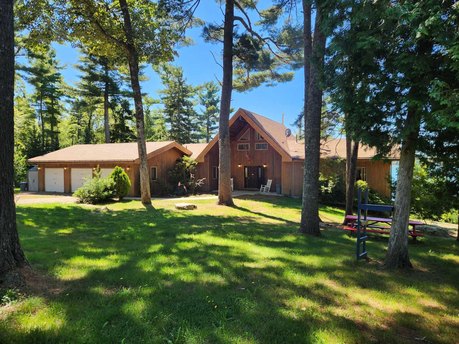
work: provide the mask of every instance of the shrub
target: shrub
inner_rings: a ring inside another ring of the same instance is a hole
[[[111,173],[109,179],[110,177],[113,181],[114,185],[114,196],[121,200],[127,195],[128,195],[131,185],[131,183],[129,177],[126,173],[122,167],[116,166],[112,172]]]
[[[189,193],[195,194],[198,190],[204,183],[205,178],[200,179],[196,179],[194,175],[197,164],[195,160],[187,156],[183,156],[183,157],[177,160],[176,164],[168,173],[168,181],[173,187],[175,191],[176,195],[185,195]]]
[[[95,204],[108,201],[113,198],[115,194],[114,183],[111,178],[100,178],[100,169],[98,168],[95,173],[95,177],[89,180],[81,187],[74,192],[73,196],[78,198],[78,202],[80,203]]]

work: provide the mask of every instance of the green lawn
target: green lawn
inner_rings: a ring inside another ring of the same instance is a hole
[[[380,268],[388,238],[373,238],[368,246],[372,262],[354,261],[355,239],[334,228],[324,229],[322,238],[306,237],[297,234],[301,201],[285,198],[254,198],[237,199],[235,208],[216,206],[212,200],[193,201],[199,208],[193,211],[175,211],[172,201],[155,202],[155,209],[146,209],[134,201],[99,207],[72,205],[44,205],[22,206],[18,208],[20,236],[29,261],[35,270],[49,277],[49,287],[42,287],[20,301],[0,308],[0,343],[242,343],[417,343],[421,342],[456,343],[459,326],[459,304],[458,283],[459,247],[453,239],[426,237],[414,244],[410,239],[410,255],[417,270],[403,273],[388,272]],[[335,208],[323,208],[321,219],[341,221],[343,213]]]

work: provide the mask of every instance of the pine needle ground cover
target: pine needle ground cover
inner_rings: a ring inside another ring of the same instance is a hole
[[[456,343],[459,326],[459,301],[458,284],[459,248],[454,239],[425,237],[410,245],[411,258],[416,269],[408,273],[390,272],[380,269],[388,238],[372,238],[368,247],[372,262],[354,262],[355,239],[331,226],[323,230],[320,238],[302,236],[297,233],[301,201],[279,197],[273,198],[253,197],[235,200],[237,207],[229,208],[215,205],[215,200],[192,201],[198,206],[198,210],[182,211],[175,210],[173,201],[154,201],[155,208],[146,209],[136,200],[102,206],[64,205],[55,204],[22,206],[18,207],[18,221],[22,245],[33,268],[34,288],[19,300],[0,305],[0,343],[276,343],[416,343],[421,342]],[[340,222],[343,217],[342,210],[323,207],[321,215],[322,220]]]

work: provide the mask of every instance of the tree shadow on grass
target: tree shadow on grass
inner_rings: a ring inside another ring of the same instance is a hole
[[[64,291],[55,295],[38,295],[44,298],[44,305],[26,317],[49,318],[49,322],[36,320],[41,325],[34,327],[11,326],[10,320],[0,325],[0,342],[118,342],[124,338],[126,342],[193,342],[225,343],[234,342],[283,343],[306,343],[333,338],[343,341],[367,342],[384,336],[390,341],[397,342],[397,333],[389,331],[385,336],[381,326],[365,319],[358,323],[341,311],[351,305],[365,309],[371,309],[372,303],[348,297],[347,288],[384,293],[400,293],[400,289],[418,284],[428,293],[433,293],[438,282],[454,287],[454,274],[440,275],[427,273],[428,277],[414,274],[392,276],[369,265],[358,265],[352,259],[354,241],[337,232],[325,232],[325,239],[296,236],[289,221],[275,217],[276,223],[259,223],[260,213],[240,208],[247,216],[242,224],[232,216],[217,216],[188,213],[184,216],[168,209],[149,209],[104,211],[72,206],[48,208],[19,208],[18,213],[22,242],[32,265],[54,277]],[[434,296],[440,305],[457,304],[454,294]],[[436,264],[446,264],[442,271],[453,269],[456,264],[437,258]],[[420,251],[415,251],[415,259],[426,260]],[[434,283],[428,283],[431,274],[440,279]],[[373,249],[383,253],[384,244],[379,244]],[[414,325],[410,322],[402,325],[411,330]],[[389,310],[385,316],[395,316]]]

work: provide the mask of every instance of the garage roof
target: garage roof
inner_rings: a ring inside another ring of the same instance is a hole
[[[83,162],[139,162],[137,142],[132,143],[119,143],[97,144],[84,144],[76,145],[65,148],[40,156],[29,159],[28,162],[34,164],[38,163]],[[147,155],[152,156],[174,148],[179,150],[188,155],[193,154],[190,150],[174,141],[166,141],[162,142],[146,142]]]

